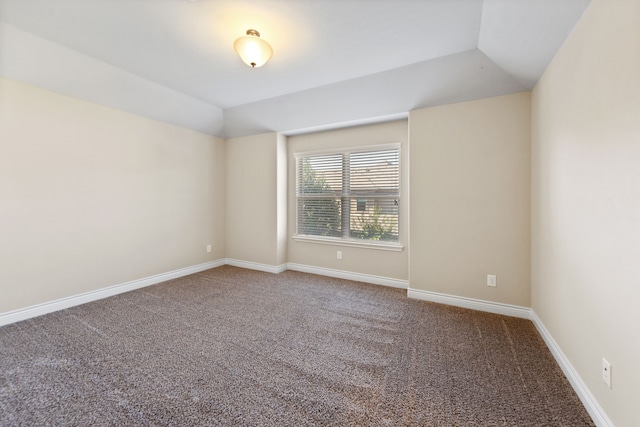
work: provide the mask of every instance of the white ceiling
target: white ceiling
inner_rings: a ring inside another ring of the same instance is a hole
[[[0,75],[101,104],[219,136],[230,137],[269,131],[291,132],[398,117],[413,109],[531,90],[550,61],[588,5],[588,0],[0,0]],[[249,69],[234,52],[231,45],[249,28],[256,28],[274,49],[274,57],[261,69]]]

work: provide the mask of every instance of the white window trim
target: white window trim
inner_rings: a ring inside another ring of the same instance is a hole
[[[404,250],[404,247],[400,241],[400,233],[398,242],[383,242],[371,240],[349,239],[338,237],[326,237],[311,235],[296,234],[291,238],[295,241],[310,243],[322,244],[347,247],[351,247],[400,252]],[[328,154],[354,153],[364,151],[392,149],[399,149],[402,157],[402,144],[398,142],[393,143],[370,145],[339,149],[329,149],[299,152],[294,153],[294,157],[296,164],[299,157]],[[399,194],[400,201],[402,198],[402,170],[401,172]],[[399,233],[403,225],[399,224]],[[297,211],[296,213],[296,230],[297,228]]]
[[[382,250],[399,252],[404,250],[404,246],[397,242],[384,242],[369,240],[362,240],[338,238],[296,234],[292,237],[294,241],[332,245],[336,246],[353,247],[361,248]]]
[[[349,148],[316,150],[310,151],[298,152],[294,153],[294,158],[304,157],[317,155],[330,154],[355,153],[361,152],[365,152],[374,150],[378,150],[397,149],[402,150],[400,141],[395,143],[390,143],[374,145],[366,145]]]

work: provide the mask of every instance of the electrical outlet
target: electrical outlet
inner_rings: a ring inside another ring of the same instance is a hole
[[[337,251],[337,258],[338,260],[342,260],[342,251]]]
[[[495,275],[487,275],[487,286],[492,287],[496,287],[497,285],[497,276]]]
[[[206,252],[208,253],[212,252],[212,245],[210,244],[206,246]]]
[[[611,388],[611,364],[604,358],[602,358],[602,378],[606,385],[610,388]]]

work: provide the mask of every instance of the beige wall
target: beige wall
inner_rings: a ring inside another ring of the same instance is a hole
[[[532,306],[599,403],[616,426],[640,426],[640,101],[640,3],[636,0],[593,0],[583,17],[558,53],[534,91],[532,106]],[[607,388],[599,376],[602,356],[612,364],[612,389]]]
[[[410,158],[410,288],[528,307],[530,303],[530,93],[521,93],[507,96],[413,111],[409,118]],[[497,288],[486,287],[486,274],[497,274]]]
[[[289,232],[288,261],[293,263],[394,279],[407,280],[408,243],[408,169],[407,120],[392,122],[288,137],[289,172],[288,176],[289,192],[288,228]],[[340,149],[390,143],[401,143],[401,174],[400,229],[400,241],[404,246],[404,250],[397,252],[375,249],[296,241],[292,240],[295,233],[296,220],[295,201],[295,153],[331,149]],[[338,250],[342,251],[344,259],[338,260],[336,256]]]
[[[270,266],[279,266],[285,262],[286,252],[286,242],[283,231],[283,215],[286,221],[286,188],[283,195],[283,168],[286,172],[286,147],[284,137],[276,133],[267,133],[246,137],[233,138],[226,141],[226,179],[227,183],[226,206],[226,258],[262,264]]]
[[[288,170],[287,137],[278,133],[276,142],[277,174],[277,213],[276,248],[277,251],[276,264],[279,265],[285,264],[288,260],[288,211],[288,184],[287,180]]]
[[[0,80],[0,313],[86,292],[218,259],[224,257],[224,165],[224,142],[217,138],[57,94],[5,79]],[[212,253],[206,253],[206,244],[212,244]]]

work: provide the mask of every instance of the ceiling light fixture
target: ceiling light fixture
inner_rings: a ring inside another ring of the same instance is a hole
[[[260,38],[260,33],[256,30],[250,29],[246,31],[246,35],[235,40],[234,44],[234,48],[244,62],[253,68],[260,67],[266,63],[271,58],[273,51],[271,47],[267,42]]]

